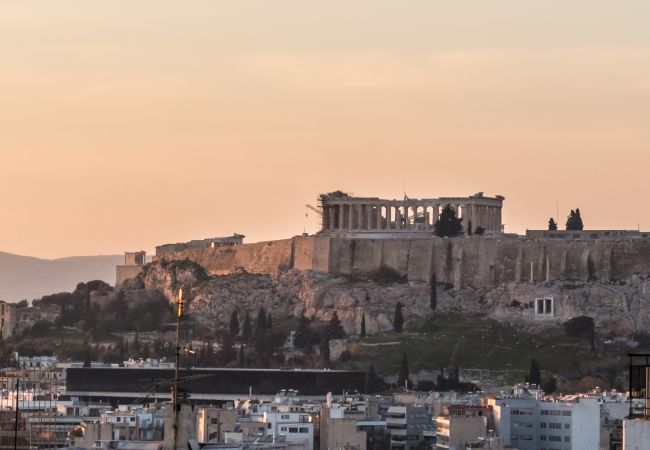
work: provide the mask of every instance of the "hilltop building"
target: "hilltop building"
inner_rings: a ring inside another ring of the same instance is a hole
[[[235,233],[231,236],[209,238],[198,240],[194,240],[187,242],[161,245],[156,247],[156,258],[159,258],[171,253],[188,250],[197,250],[233,246],[242,244],[245,236],[240,234]]]
[[[347,237],[379,237],[432,235],[433,227],[442,209],[449,204],[456,212],[457,216],[462,218],[465,229],[470,230],[480,227],[490,233],[499,233],[503,232],[502,213],[503,196],[485,197],[482,192],[466,197],[447,197],[424,199],[412,199],[406,197],[402,200],[390,200],[373,197],[355,197],[340,191],[321,195],[319,201],[322,214],[322,222],[321,233],[336,233],[343,234]]]
[[[125,264],[116,266],[116,285],[122,285],[126,280],[137,277],[146,263],[146,251],[138,251],[136,252],[125,252],[124,263]]]

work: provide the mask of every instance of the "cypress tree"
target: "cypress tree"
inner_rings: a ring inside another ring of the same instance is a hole
[[[402,332],[403,328],[403,323],[402,306],[401,302],[397,302],[395,309],[393,324],[393,327],[394,331],[398,332]]]
[[[361,327],[360,332],[360,337],[366,337],[366,326],[365,313],[363,313],[360,327]]]
[[[242,340],[247,341],[251,338],[252,334],[252,330],[250,316],[248,312],[249,311],[247,311],[244,317],[244,319],[242,329]]]
[[[551,217],[548,222],[548,230],[551,231],[556,231],[558,228],[556,221]]]
[[[295,334],[294,343],[295,347],[300,348],[309,348],[311,345],[311,332],[309,319],[305,316],[303,311],[299,320],[298,327]]]
[[[538,388],[541,384],[541,377],[540,368],[538,363],[534,357],[531,362],[528,380],[530,384],[534,384],[538,386]]]
[[[407,355],[405,351],[402,356],[401,366],[400,367],[398,377],[398,386],[405,386],[406,382],[410,382],[410,376]]]
[[[338,339],[345,337],[345,333],[340,321],[338,315],[335,310],[328,324],[326,332],[329,338]]]
[[[238,315],[236,310],[232,310],[234,311],[231,313],[229,329],[230,334],[234,337],[239,335],[240,330],[239,321]]]
[[[319,346],[319,348],[321,357],[325,366],[328,367],[330,363],[330,356],[329,339],[328,332],[323,332]]]
[[[373,364],[370,364],[366,373],[365,386],[365,393],[371,393],[375,392],[380,389],[383,383],[376,374]]]

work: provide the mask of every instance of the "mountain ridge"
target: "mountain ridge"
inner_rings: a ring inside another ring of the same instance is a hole
[[[74,256],[52,259],[46,259],[30,256],[13,254],[8,252],[0,251],[0,300],[15,302],[25,299],[29,300],[42,297],[44,295],[66,291],[72,291],[79,282],[99,279],[111,284],[115,284],[115,266],[123,262],[124,255],[104,255]]]

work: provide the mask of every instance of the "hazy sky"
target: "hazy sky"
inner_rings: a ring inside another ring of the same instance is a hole
[[[342,188],[358,195],[400,198],[405,186],[409,197],[468,195],[478,191],[505,195],[504,218],[508,232],[545,227],[559,200],[561,223],[570,208],[580,207],[587,228],[650,228],[650,38],[648,1],[397,1],[170,1],[5,0],[0,3],[0,198],[3,208],[0,223],[0,250],[43,257],[121,252],[125,250],[152,249],[157,244],[240,232],[250,241],[282,238],[317,229],[315,216],[305,217],[305,203],[315,204],[318,193]]]

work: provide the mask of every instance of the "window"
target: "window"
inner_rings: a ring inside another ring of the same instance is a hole
[[[547,440],[547,436],[545,435],[541,435],[540,438],[541,441],[545,441]]]
[[[542,298],[536,298],[535,303],[536,306],[535,311],[536,316],[554,316],[554,297],[544,297]]]
[[[267,429],[271,429],[272,428],[272,424],[273,423],[269,422],[267,424]]]
[[[284,420],[288,420],[290,419],[290,415],[286,414],[282,414],[284,415],[281,415],[281,419]]]
[[[540,427],[543,428],[547,428],[547,423],[545,422],[541,422]]]
[[[570,443],[570,436],[565,436],[564,441],[568,443],[569,441]]]
[[[299,430],[300,433],[309,433],[309,428],[307,427],[300,427]]]
[[[554,429],[561,429],[561,423],[552,423],[552,422],[548,424],[549,428]]]
[[[569,423],[565,423],[564,428],[566,429],[570,429],[570,425]]]
[[[549,441],[556,442],[561,442],[561,436],[554,435],[550,435],[548,438]]]
[[[287,431],[287,427],[285,426],[281,427],[280,426],[280,430],[281,432],[285,432]]]
[[[298,427],[289,427],[289,433],[298,433]]]
[[[562,411],[562,415],[565,416],[571,416],[571,411],[569,410],[565,410],[567,411]]]

